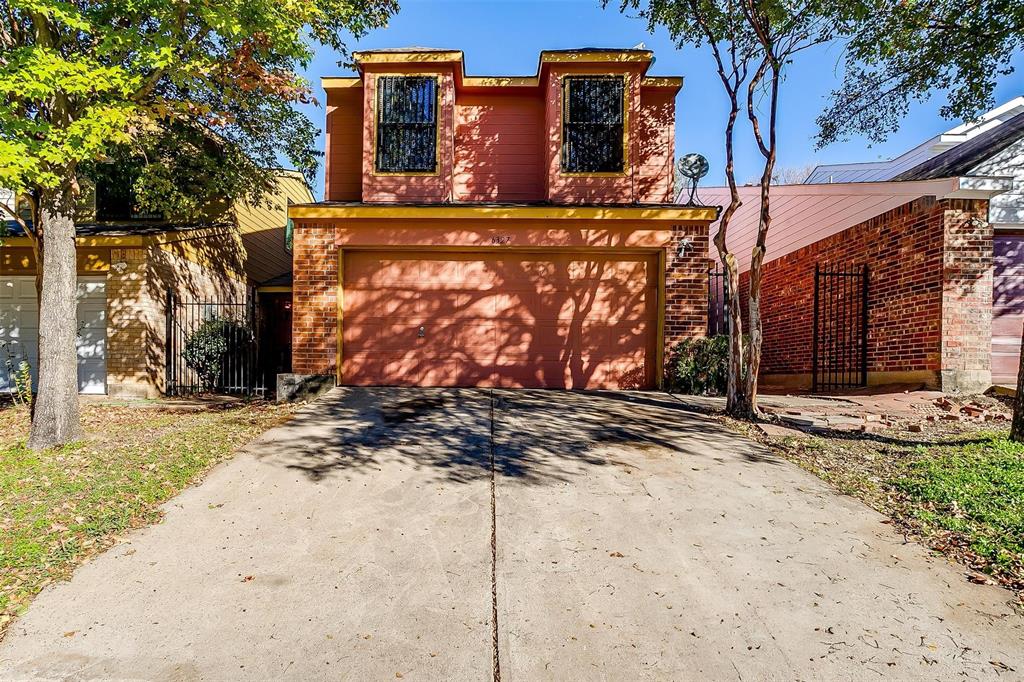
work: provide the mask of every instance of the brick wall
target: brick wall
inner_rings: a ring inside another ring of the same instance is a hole
[[[325,375],[336,373],[338,262],[334,227],[329,225],[302,224],[296,228],[294,236],[293,313],[293,344],[292,371],[298,374]]]
[[[665,344],[668,349],[682,339],[705,335],[707,330],[708,260],[709,237],[706,227],[681,224],[673,226],[671,242],[666,248],[665,327]],[[689,242],[680,255],[680,246],[685,240]]]
[[[944,390],[986,390],[991,382],[991,356],[993,277],[993,228],[987,221],[987,202],[962,200],[949,200],[943,217],[944,241],[943,265],[944,283],[942,305],[941,383]]]
[[[231,261],[229,245],[216,246],[205,242],[217,239],[208,236],[202,247],[216,250],[222,259],[207,265],[201,265],[186,258],[172,246],[153,246],[129,249],[112,249],[107,280],[107,370],[108,394],[112,396],[155,398],[163,392],[166,362],[165,347],[167,294],[172,291],[182,300],[243,300],[246,292],[245,283],[218,266]]]
[[[867,263],[869,270],[868,370],[870,383],[922,380],[948,390],[966,387],[965,381],[983,381],[988,370],[991,316],[991,228],[977,222],[986,215],[986,201],[919,199],[765,264],[762,285],[762,313],[764,324],[762,374],[789,375],[808,385],[812,369],[814,278],[815,264],[858,267]],[[742,300],[746,303],[748,278],[746,273],[741,277]]]

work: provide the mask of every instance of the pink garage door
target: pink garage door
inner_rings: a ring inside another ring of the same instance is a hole
[[[353,385],[471,386],[536,387],[587,389],[650,388],[655,382],[655,338],[657,331],[657,258],[651,254],[536,253],[512,252],[423,253],[346,251],[343,266],[343,383]]]
[[[994,290],[992,336],[992,370],[994,383],[1016,383],[1021,345],[1022,330],[1024,326],[1024,235],[1002,236],[997,235],[994,240]]]

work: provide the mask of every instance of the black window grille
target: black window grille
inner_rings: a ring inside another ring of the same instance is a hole
[[[574,77],[565,79],[563,85],[562,172],[594,173],[599,172],[623,172],[625,163],[624,134],[625,116],[624,79],[616,76],[601,77]]]
[[[435,172],[437,163],[437,79],[433,77],[407,76],[384,76],[377,79],[378,98],[377,141],[375,166],[378,172]]]

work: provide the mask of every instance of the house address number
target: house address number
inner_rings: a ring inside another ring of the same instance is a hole
[[[491,245],[506,245],[510,244],[512,239],[511,235],[493,235],[491,238]]]

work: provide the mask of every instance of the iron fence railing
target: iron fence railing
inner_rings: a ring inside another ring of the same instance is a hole
[[[166,366],[165,393],[170,396],[193,395],[206,392],[249,396],[262,395],[266,392],[265,380],[260,370],[257,310],[254,297],[250,295],[242,301],[197,300],[185,302],[170,292],[166,305]]]
[[[868,266],[849,267],[815,264],[813,324],[813,391],[826,391],[846,389],[867,385],[868,348]]]

